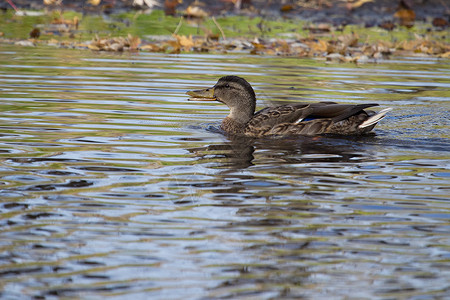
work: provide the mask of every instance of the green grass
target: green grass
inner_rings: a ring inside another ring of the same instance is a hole
[[[290,20],[283,21],[271,20],[265,20],[259,17],[254,18],[239,16],[230,16],[228,17],[218,17],[217,22],[223,30],[227,37],[236,37],[275,36],[280,33],[302,31],[301,23]],[[129,27],[131,32],[140,36],[151,35],[170,35],[175,31],[180,21],[180,17],[165,16],[162,11],[155,11],[148,15],[127,13],[114,16],[115,21],[119,23],[127,22],[133,24]],[[177,34],[184,35],[203,35],[211,33],[220,35],[220,31],[211,18],[208,18],[202,21],[183,19]]]
[[[180,17],[167,16],[161,11],[154,11],[150,14],[144,14],[134,11],[113,15],[107,18],[97,15],[85,15],[72,11],[68,11],[61,14],[57,12],[50,12],[40,16],[16,16],[12,10],[8,10],[0,19],[0,30],[5,38],[16,39],[27,39],[30,31],[35,27],[40,27],[42,32],[48,29],[53,19],[62,17],[68,21],[76,16],[80,19],[79,29],[71,36],[82,41],[92,39],[97,33],[100,37],[111,36],[125,36],[129,34],[143,37],[151,35],[172,35],[180,21]],[[228,16],[224,17],[217,17],[217,22],[227,37],[243,37],[251,39],[258,37],[266,38],[273,37],[282,37],[282,34],[290,34],[295,36],[306,37],[310,35],[309,31],[303,28],[309,23],[295,19],[277,19],[257,17],[235,16]],[[431,39],[443,42],[450,42],[450,36],[444,31],[439,32],[435,31],[427,32],[427,29],[431,28],[431,24],[418,23],[411,29],[399,27],[390,32],[376,27],[370,28],[354,25],[346,26],[343,32],[335,32],[323,37],[325,39],[333,39],[342,34],[356,33],[363,42],[387,41],[392,42],[415,39],[417,35],[422,36],[426,35]],[[200,21],[183,19],[178,31],[179,35],[197,35],[202,36],[210,34],[220,35],[220,30],[210,17]],[[68,39],[70,34],[57,31],[55,35],[42,34],[40,39],[45,40],[54,38],[60,40]]]

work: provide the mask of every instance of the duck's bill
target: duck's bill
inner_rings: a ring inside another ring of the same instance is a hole
[[[216,99],[214,96],[214,88],[207,88],[209,89],[197,90],[189,91],[185,94],[189,94],[187,95],[192,96],[187,100],[192,101],[215,101]]]

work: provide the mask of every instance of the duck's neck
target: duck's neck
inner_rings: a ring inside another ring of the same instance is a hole
[[[223,130],[229,133],[234,134],[238,134],[243,133],[247,124],[252,118],[254,115],[255,110],[256,102],[255,96],[253,90],[250,91],[253,93],[246,93],[238,95],[238,99],[232,98],[227,101],[219,101],[227,105],[230,110],[229,114],[222,122],[221,126]]]
[[[253,116],[255,111],[256,101],[255,96],[249,93],[245,95],[240,95],[241,98],[239,102],[232,104],[226,103],[230,110],[230,114],[226,117],[232,119],[235,121],[242,124],[246,124]]]
[[[229,116],[228,116],[222,121],[221,126],[221,128],[226,132],[230,134],[237,135],[239,135],[243,133],[245,129],[246,125],[246,122],[244,123],[239,122]]]
[[[255,108],[253,106],[249,107],[238,107],[230,108],[230,112],[227,118],[231,119],[238,123],[245,124],[253,117]]]
[[[254,106],[250,107],[238,107],[230,108],[230,112],[228,116],[223,120],[221,125],[222,129],[228,133],[235,134],[242,134],[249,120],[253,117],[254,113]]]

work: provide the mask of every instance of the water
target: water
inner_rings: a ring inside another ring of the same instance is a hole
[[[448,60],[417,58],[396,59],[368,65],[332,64],[305,59],[217,55],[114,54],[72,50],[32,49],[3,46],[0,55],[0,227],[0,298],[5,299],[29,298],[114,299],[293,299],[442,299],[450,296],[449,131],[450,65]],[[216,130],[228,109],[219,103],[187,102],[186,90],[212,86],[221,75],[239,74],[253,83],[261,106],[274,102],[333,100],[348,103],[375,102],[394,109],[376,128],[376,134],[364,137],[310,137],[253,141],[228,139]]]

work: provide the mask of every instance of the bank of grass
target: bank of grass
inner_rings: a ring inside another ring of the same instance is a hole
[[[55,11],[45,13],[39,16],[17,16],[13,10],[7,10],[0,19],[0,30],[5,38],[12,38],[23,39],[28,38],[29,33],[33,28],[50,24],[56,19],[72,20],[76,16],[80,21],[78,34],[83,34],[87,39],[96,34],[109,34],[113,36],[125,36],[129,34],[141,36],[152,35],[171,35],[177,27],[181,17],[165,16],[163,11],[156,10],[149,14],[144,14],[136,11],[117,14],[106,17],[94,14],[86,15],[73,11],[66,11],[62,13]],[[282,37],[296,34],[303,37],[310,34],[309,28],[315,26],[302,20],[283,18],[272,18],[237,16],[215,17],[227,37],[244,37],[248,38],[255,37]],[[345,27],[342,33],[356,33],[361,36],[366,36],[369,42],[388,39],[389,40],[410,39],[414,38],[414,34],[423,35],[429,35],[442,41],[450,42],[450,36],[447,31],[434,31],[431,24],[418,23],[411,30],[403,27],[398,27],[391,32],[377,27],[366,28],[358,25],[349,25]],[[203,20],[183,20],[177,34],[182,35],[220,34],[219,29],[210,17]],[[56,38],[49,35],[42,35],[41,39]],[[334,32],[339,35],[342,32]]]
[[[414,27],[410,29],[398,26],[391,32],[377,27],[366,28],[359,25],[349,25],[338,30],[329,25],[329,31],[318,32],[311,30],[319,26],[298,19],[237,16],[216,16],[216,22],[210,17],[198,20],[169,16],[165,16],[163,12],[156,10],[149,14],[133,11],[105,16],[98,14],[83,15],[79,12],[71,11],[60,12],[56,11],[47,12],[37,16],[26,15],[22,16],[17,16],[13,10],[7,10],[0,19],[0,35],[2,39],[10,41],[28,39],[30,31],[34,28],[41,28],[41,34],[39,40],[46,41],[51,40],[61,42],[77,42],[88,41],[94,38],[137,36],[143,40],[150,39],[155,36],[170,36],[176,31],[179,36],[193,36],[221,38],[223,34],[228,38],[242,38],[252,41],[256,38],[262,39],[275,38],[283,39],[287,38],[294,39],[314,38],[327,41],[334,40],[340,35],[356,34],[360,43],[378,43],[383,41],[391,43],[414,40],[420,38],[446,44],[450,44],[450,36],[447,31],[436,31],[431,24],[423,23],[416,23]],[[65,31],[63,27],[52,26],[55,20],[64,21],[74,20],[76,18],[80,21],[77,28],[72,27]]]

